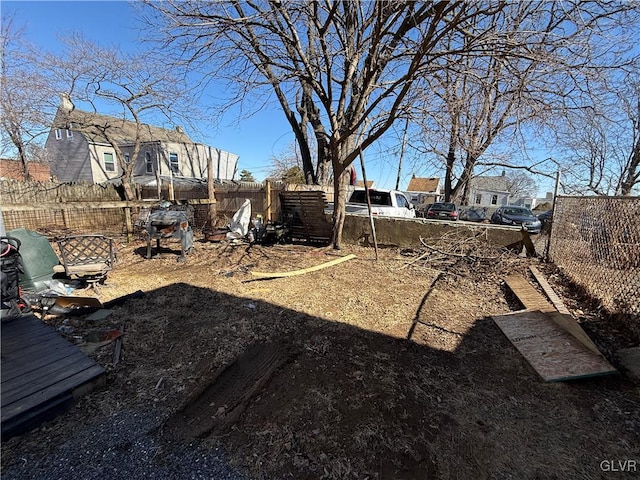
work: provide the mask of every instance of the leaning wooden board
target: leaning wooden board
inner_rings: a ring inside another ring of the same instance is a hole
[[[492,316],[495,322],[507,337],[544,381],[551,382],[605,375],[616,373],[616,369],[601,355],[588,346],[566,330],[559,325],[563,322],[553,316],[563,315],[555,312],[530,311],[526,310],[504,315]],[[576,322],[572,319],[562,319],[567,321]]]

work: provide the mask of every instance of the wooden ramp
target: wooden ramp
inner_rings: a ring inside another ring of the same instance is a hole
[[[88,391],[97,384],[104,384],[104,369],[83,353],[80,349],[63,338],[56,330],[33,315],[27,315],[1,324],[1,428],[3,441],[25,432],[43,422],[53,418],[71,406],[75,398]]]
[[[493,317],[495,322],[511,342],[540,376],[544,380],[548,382],[561,381],[616,373],[616,369],[601,355],[595,352],[584,343],[560,326],[554,316],[567,317],[559,312],[523,311]],[[577,324],[572,317],[567,320]]]
[[[507,285],[524,305],[526,310],[493,317],[495,322],[511,342],[545,381],[560,381],[616,373],[616,369],[604,358],[597,347],[564,306],[537,268],[533,273],[545,292],[554,305],[550,304],[544,296],[540,293],[522,275],[510,275],[506,280]]]
[[[326,219],[325,209],[328,205],[325,193],[322,191],[286,191],[280,193],[280,197],[283,221],[287,224],[289,236],[293,239],[302,240],[312,243],[319,243],[325,245],[330,243],[332,235],[332,224]]]

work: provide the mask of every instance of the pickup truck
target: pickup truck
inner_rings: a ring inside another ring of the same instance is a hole
[[[378,216],[415,218],[416,216],[414,207],[403,193],[395,190],[369,189],[369,195],[371,206],[372,214]],[[368,209],[365,191],[364,189],[355,189],[352,193],[346,205],[346,214],[359,214],[368,215]],[[329,204],[328,212],[333,211],[333,204]]]

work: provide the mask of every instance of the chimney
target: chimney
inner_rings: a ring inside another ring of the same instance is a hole
[[[64,112],[68,114],[72,112],[73,111],[75,107],[72,101],[71,102],[70,95],[65,92],[60,94],[60,107]]]
[[[175,128],[176,132],[180,134],[184,134],[184,131],[182,127],[180,126],[176,126]]]
[[[503,170],[501,176],[504,176],[502,177],[506,176],[506,172],[507,171]]]

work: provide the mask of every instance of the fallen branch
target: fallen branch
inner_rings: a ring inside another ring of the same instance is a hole
[[[446,252],[435,248],[425,243],[424,239],[420,237],[420,242],[427,248],[435,252],[439,253],[443,255],[456,257],[463,258],[470,258],[478,260],[496,260],[500,257],[488,257],[480,256],[465,254],[461,254],[450,252]]]
[[[356,255],[352,254],[315,266],[289,272],[270,273],[262,272],[257,272],[251,271],[252,275],[261,278],[277,278],[295,276],[304,274],[322,269],[331,266],[347,261],[351,259],[356,258]]]

